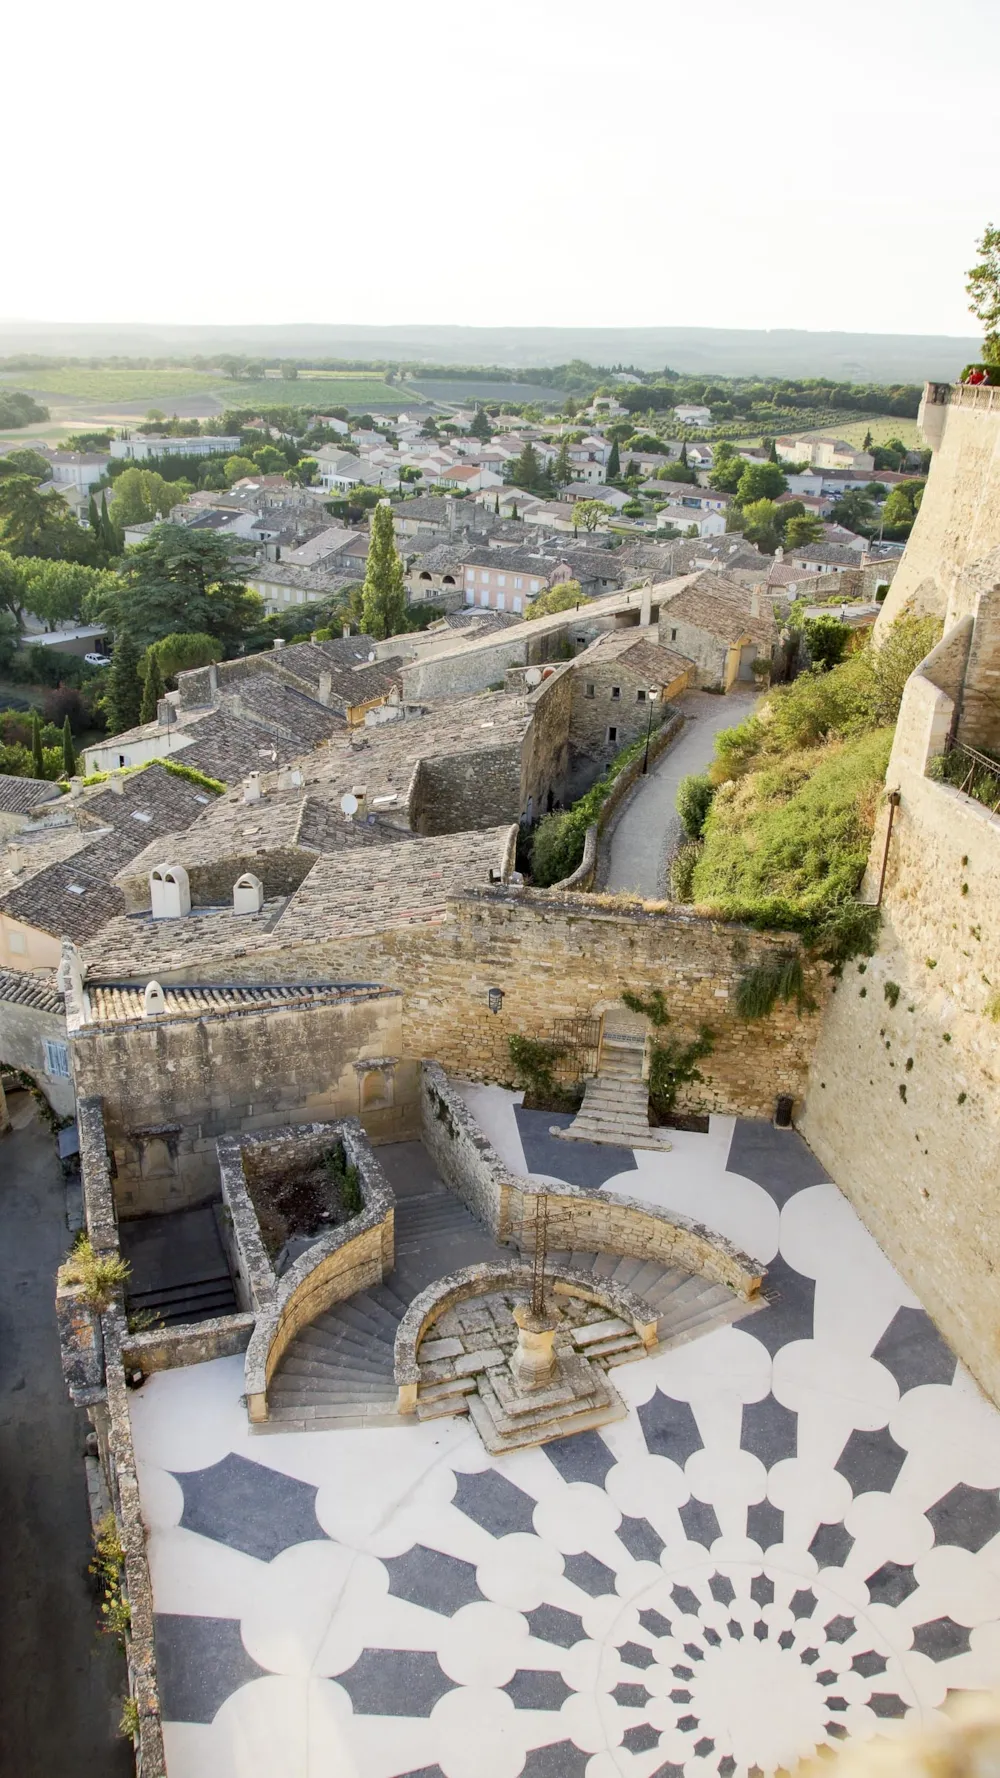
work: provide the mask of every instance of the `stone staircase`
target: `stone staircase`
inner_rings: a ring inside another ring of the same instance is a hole
[[[127,1310],[132,1328],[163,1327],[192,1324],[237,1311],[238,1304],[218,1225],[218,1206],[213,1205],[122,1222],[118,1227],[122,1251],[131,1268],[126,1287]]]
[[[632,1034],[605,1033],[601,1048],[599,1073],[587,1081],[582,1106],[572,1125],[551,1132],[563,1139],[608,1144],[629,1148],[669,1149],[671,1145],[664,1131],[650,1127],[648,1119],[648,1087],[643,1077],[644,1039]]]
[[[269,1392],[269,1421],[258,1430],[284,1431],[410,1422],[397,1414],[393,1366],[394,1342],[399,1323],[412,1298],[432,1280],[466,1264],[471,1235],[491,1251],[475,1258],[511,1257],[509,1251],[496,1248],[462,1204],[444,1190],[398,1204],[396,1266],[389,1279],[330,1309],[299,1334],[279,1368]],[[550,1255],[549,1264],[615,1281],[633,1291],[657,1313],[660,1346],[674,1346],[744,1316],[760,1305],[744,1302],[725,1287],[677,1268],[606,1254],[559,1251]],[[645,1349],[631,1327],[598,1310],[594,1321],[573,1331],[576,1349],[604,1370],[645,1356]],[[421,1420],[468,1413],[476,1379],[421,1383],[416,1413]],[[429,1248],[437,1256],[427,1276]]]
[[[436,1279],[468,1265],[510,1256],[508,1251],[498,1247],[461,1201],[439,1184],[436,1190],[397,1195],[395,1218],[395,1267],[387,1280],[326,1311],[298,1335],[282,1362],[269,1389],[269,1420],[261,1430],[362,1425],[395,1420],[396,1388],[393,1378],[394,1341],[400,1320],[414,1297]]]

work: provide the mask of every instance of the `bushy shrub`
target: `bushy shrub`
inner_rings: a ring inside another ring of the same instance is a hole
[[[715,791],[715,786],[709,776],[703,773],[686,775],[680,782],[677,793],[676,808],[689,839],[698,841],[702,836],[706,819]]]
[[[618,775],[645,747],[645,736],[620,751],[601,777],[569,810],[545,816],[538,825],[532,840],[531,873],[535,887],[547,887],[559,882],[576,870],[582,860],[587,829],[594,823]],[[667,713],[665,705],[656,707],[661,722]]]
[[[692,899],[692,889],[693,875],[702,849],[700,843],[691,841],[681,846],[672,860],[670,870],[670,882],[671,894],[674,900],[683,903],[689,903]]]

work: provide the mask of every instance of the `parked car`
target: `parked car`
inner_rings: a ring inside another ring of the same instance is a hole
[[[84,657],[85,662],[90,665],[96,667],[105,667],[111,665],[111,658],[99,652],[89,652]]]

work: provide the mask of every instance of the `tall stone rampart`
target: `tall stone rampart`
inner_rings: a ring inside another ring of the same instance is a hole
[[[876,628],[876,637],[907,608],[919,614],[937,615],[950,624],[973,610],[974,593],[961,585],[965,571],[1000,546],[1000,389],[928,383],[920,411],[920,426],[933,454],[926,492],[898,571],[888,592]]]
[[[953,628],[906,685],[886,787],[899,793],[886,860],[882,926],[877,951],[865,964],[850,963],[826,1008],[809,1075],[802,1132],[963,1360],[994,1399],[1000,1399],[1000,1329],[996,1277],[1000,1256],[1000,1205],[996,1186],[1000,1147],[1000,816],[958,790],[925,775],[930,759],[944,750],[951,732],[972,625],[968,618]],[[885,851],[890,808],[888,798],[876,823],[866,889],[874,901]]]

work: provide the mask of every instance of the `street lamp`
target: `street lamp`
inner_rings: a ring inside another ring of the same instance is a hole
[[[648,689],[648,711],[647,728],[642,769],[642,775],[648,775],[648,761],[653,703],[658,694],[658,689],[654,687]]]

